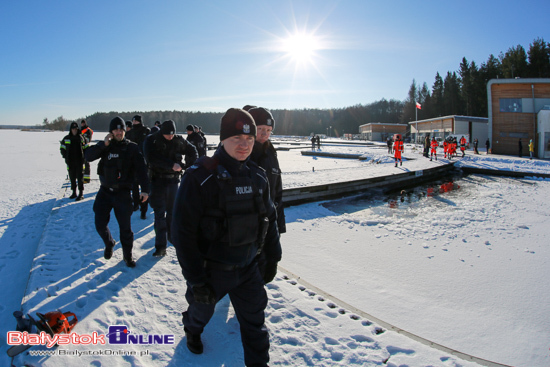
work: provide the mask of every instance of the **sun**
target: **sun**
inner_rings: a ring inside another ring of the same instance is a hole
[[[317,55],[317,51],[322,48],[320,39],[314,35],[303,33],[295,33],[282,40],[282,50],[288,58],[289,58],[295,63],[302,66],[310,64],[314,64],[314,60]]]

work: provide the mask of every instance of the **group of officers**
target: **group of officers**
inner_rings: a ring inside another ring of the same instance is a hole
[[[104,259],[112,258],[115,242],[108,227],[112,209],[118,222],[124,262],[129,267],[136,267],[132,254],[134,236],[131,227],[131,213],[139,208],[147,210],[147,201],[154,211],[155,249],[153,256],[165,256],[168,241],[173,244],[187,285],[186,298],[189,305],[182,318],[188,349],[195,354],[203,353],[202,332],[213,315],[216,303],[229,293],[240,326],[246,366],[267,366],[269,359],[269,336],[265,324],[265,309],[267,305],[267,295],[264,285],[274,280],[282,253],[279,236],[286,231],[282,194],[281,173],[276,152],[269,139],[275,123],[271,112],[264,108],[247,105],[243,109],[230,108],[220,120],[220,143],[212,157],[206,156],[206,141],[192,143],[195,126],[188,126],[188,140],[176,133],[176,125],[172,120],[164,121],[154,133],[144,126],[139,115],[134,116],[131,129],[126,133],[126,122],[118,116],[110,120],[109,131],[104,140],[83,149],[86,161],[91,162],[99,159],[97,171],[101,184],[94,202],[95,228],[105,244]]]

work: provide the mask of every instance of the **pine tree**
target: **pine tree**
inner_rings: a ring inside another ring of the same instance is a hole
[[[547,44],[542,38],[538,38],[531,43],[528,53],[528,58],[529,62],[528,67],[528,76],[538,78],[546,78],[550,77],[550,44]]]
[[[505,54],[500,53],[499,57],[501,62],[503,75],[506,78],[527,77],[527,55],[524,48],[520,44],[515,47],[511,47]]]

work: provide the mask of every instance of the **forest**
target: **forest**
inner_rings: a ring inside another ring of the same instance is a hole
[[[489,80],[500,78],[550,78],[550,44],[538,37],[529,46],[528,50],[519,44],[496,56],[492,54],[478,66],[475,62],[462,58],[457,71],[447,71],[444,78],[438,71],[431,87],[425,82],[419,84],[413,79],[405,100],[385,99],[369,103],[334,109],[271,109],[276,123],[275,135],[287,135],[308,136],[312,134],[325,134],[331,136],[342,136],[346,134],[358,134],[359,126],[371,122],[394,123],[407,123],[416,119],[420,120],[441,116],[456,115],[488,117],[486,86]],[[200,126],[205,133],[217,133],[219,129],[219,122],[223,113],[179,111],[158,111],[98,112],[77,120],[86,119],[91,128],[98,131],[107,131],[111,119],[115,116],[120,116],[126,120],[131,120],[134,115],[140,114],[146,126],[153,126],[155,121],[164,121],[170,119],[176,122],[178,133],[184,133],[188,124]],[[71,121],[60,117],[50,122],[46,117],[41,126],[46,129],[66,130]],[[417,102],[422,107],[417,110]]]

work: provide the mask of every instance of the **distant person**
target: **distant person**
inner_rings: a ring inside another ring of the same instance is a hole
[[[160,130],[161,125],[160,121],[155,121],[154,125],[150,130],[150,132],[151,134],[156,132]]]
[[[317,145],[317,147],[320,151],[321,145],[321,140],[320,135],[317,135],[316,139]]]
[[[207,139],[205,134],[202,130],[202,127],[200,126],[198,126],[198,132],[200,136],[201,136],[203,140],[204,150],[204,155],[207,155],[208,146],[207,145]]]
[[[190,124],[191,125],[187,125],[186,129],[187,135],[187,141],[194,145],[197,150],[199,157],[205,156],[206,154],[205,141],[198,131],[199,131],[198,127],[195,126]]]
[[[530,155],[530,160],[532,160],[534,155],[534,143],[532,139],[531,139],[529,144],[528,147]]]
[[[95,215],[95,224],[96,230],[105,244],[104,258],[108,260],[112,257],[115,242],[108,227],[111,210],[114,210],[115,216],[119,225],[120,233],[120,242],[122,246],[124,263],[129,267],[135,267],[136,264],[132,257],[134,235],[131,228],[132,200],[130,192],[136,179],[142,187],[140,198],[142,202],[148,201],[149,183],[145,161],[137,145],[125,138],[125,124],[123,118],[115,117],[110,122],[109,131],[104,140],[86,149],[86,157],[90,162],[99,159],[98,168],[98,173],[101,186],[97,194],[93,207]]]
[[[404,150],[404,147],[403,142],[400,137],[401,136],[397,136],[393,146],[394,155],[395,163],[395,167],[399,166],[398,165],[398,161],[400,162],[400,166],[402,166],[402,154]]]
[[[388,137],[387,140],[388,154],[390,154],[394,151],[392,150],[393,145],[393,141],[391,137]]]
[[[93,130],[88,126],[86,121],[84,118],[81,122],[80,132],[84,137],[86,139],[86,143],[89,144],[91,143],[93,134]],[[90,166],[89,162],[85,160],[84,163],[84,169],[83,180],[84,184],[89,183],[91,179],[91,173]]]
[[[173,205],[180,178],[186,168],[190,167],[198,157],[197,149],[180,135],[176,134],[176,125],[171,119],[163,122],[158,132],[150,134],[146,139],[144,146],[145,158],[149,167],[151,187],[149,202],[154,211],[155,251],[152,256],[161,257],[166,255],[167,241],[171,241],[171,226]]]
[[[439,144],[436,140],[435,137],[433,137],[431,143],[430,158],[430,160],[431,162],[434,156],[436,161],[437,161],[437,148]]]
[[[521,139],[522,138],[519,138],[518,143],[518,150],[519,148],[518,154],[520,158],[522,157],[522,153],[523,145]]]
[[[126,134],[128,134],[128,133],[132,128],[132,122],[127,120],[126,122],[125,120],[126,130]]]
[[[486,149],[488,155],[490,152],[490,141],[488,137],[485,144],[486,145]]]
[[[475,138],[473,143],[474,147],[474,152],[475,154],[479,154],[478,147],[478,140],[479,139]]]
[[[430,136],[428,133],[425,137],[424,142],[424,149],[423,153],[424,157],[429,158],[430,140]]]
[[[467,143],[466,139],[463,135],[460,140],[460,148],[462,153],[462,157],[464,157],[465,156],[465,152]]]
[[[61,154],[65,161],[67,168],[71,186],[72,193],[69,198],[78,201],[83,199],[84,184],[83,179],[83,166],[85,161],[85,151],[89,146],[86,138],[82,135],[77,123],[73,121],[70,125],[70,132],[61,141],[60,150]],[[79,191],[78,195],[76,194],[77,182]]]
[[[137,144],[139,151],[143,156],[143,148],[144,142],[146,138],[151,132],[151,130],[143,124],[141,115],[135,115],[132,120],[132,128],[126,137],[129,140]],[[141,201],[140,188],[143,193],[143,187],[139,185],[137,180],[132,187],[133,211],[140,210],[141,215],[141,219],[146,219],[146,215],[148,208],[148,201]]]
[[[311,147],[312,151],[315,151],[316,140],[316,136],[314,134],[311,138]]]

